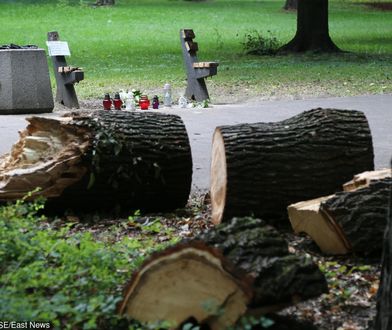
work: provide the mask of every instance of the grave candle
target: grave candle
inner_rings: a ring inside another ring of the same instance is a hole
[[[104,97],[103,104],[104,110],[111,110],[112,102],[112,101],[110,97],[109,93],[106,93]]]
[[[121,110],[121,107],[123,103],[121,99],[120,98],[119,93],[115,93],[115,96],[113,102],[115,110]]]
[[[140,105],[141,110],[148,110],[150,103],[149,99],[148,99],[147,95],[142,95],[140,98],[139,103],[139,107]]]

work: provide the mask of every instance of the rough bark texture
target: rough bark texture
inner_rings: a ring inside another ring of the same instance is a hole
[[[57,120],[34,117],[27,128],[21,135],[21,139],[13,148],[11,154],[4,157],[0,163],[0,201],[16,200],[37,187],[41,187],[41,191],[36,193],[48,198],[48,208],[70,208],[80,210],[97,210],[102,209],[111,210],[115,208],[129,211],[129,208],[160,210],[182,207],[186,204],[190,191],[192,171],[191,153],[187,133],[180,117],[155,113],[130,113],[118,111],[100,111],[82,114],[74,113],[70,117]]]
[[[304,52],[309,51],[332,52],[339,52],[340,50],[332,41],[329,34],[328,17],[328,0],[298,0],[297,21],[297,31],[295,36],[288,44],[284,45],[281,49],[282,52]]]
[[[241,315],[259,315],[278,310],[299,301],[319,296],[329,290],[324,276],[315,264],[309,259],[289,254],[287,244],[277,231],[260,220],[251,218],[234,218],[230,223],[221,225],[202,235],[195,241],[182,243],[154,255],[134,274],[124,293],[124,298],[119,307],[119,313],[146,323],[164,319],[173,321],[174,325],[178,325],[189,319],[195,320],[198,324],[207,325],[212,329],[225,329],[234,324]]]
[[[389,205],[389,209],[387,221],[387,226],[384,237],[384,245],[383,250],[382,265],[380,285],[378,293],[377,312],[375,328],[377,330],[388,330],[392,329],[392,184],[390,187]],[[392,168],[392,162],[391,165]]]
[[[355,191],[338,193],[325,201],[321,203],[321,212],[325,214],[336,223],[344,234],[346,239],[349,243],[349,247],[350,251],[368,254],[376,253],[380,253],[382,249],[382,239],[386,226],[390,188],[392,184],[392,178],[388,178],[373,182],[367,187],[359,189]]]
[[[211,186],[212,218],[214,223],[225,221],[235,216],[254,215],[268,220],[275,225],[288,225],[286,208],[289,204],[330,194],[340,190],[342,184],[352,178],[354,174],[373,169],[373,149],[369,125],[363,113],[358,111],[329,109],[313,109],[281,122],[271,123],[260,123],[218,127],[214,133],[211,172]]]
[[[200,239],[209,245],[219,249],[225,257],[237,267],[253,277],[253,298],[249,306],[250,311],[255,310],[269,312],[297,302],[318,296],[328,291],[324,276],[313,262],[306,257],[293,255],[288,252],[288,246],[286,242],[275,229],[259,219],[245,218],[233,218],[231,222],[220,225],[201,236]]]

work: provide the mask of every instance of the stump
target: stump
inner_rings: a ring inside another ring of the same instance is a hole
[[[289,217],[293,228],[296,233],[305,232],[312,238],[324,253],[331,254],[344,254],[352,252],[367,254],[377,254],[381,252],[382,246],[382,237],[386,225],[387,209],[390,188],[392,181],[389,171],[382,171],[368,172],[355,176],[353,180],[343,185],[347,190],[333,195],[294,204],[288,207]],[[378,178],[372,182],[371,178]],[[353,188],[357,184],[357,188]]]
[[[333,193],[340,190],[342,183],[348,181],[354,174],[373,169],[373,151],[371,135],[367,120],[362,112],[349,110],[323,109],[313,109],[281,122],[246,124],[216,127],[213,139],[211,173],[212,220],[216,224],[236,216],[254,215],[268,220],[275,225],[286,224],[286,209],[289,204]]]
[[[260,315],[281,309],[296,302],[318,296],[328,290],[324,276],[315,264],[309,259],[289,254],[287,244],[277,231],[260,220],[248,218],[239,219],[235,218],[229,223],[223,224],[202,235],[192,242],[183,242],[177,247],[171,247],[152,257],[134,274],[124,293],[124,298],[119,307],[120,314],[148,323],[164,320],[172,321],[173,326],[177,327],[188,320],[196,320],[197,324],[207,325],[212,329],[225,329],[234,324],[241,315]]]
[[[389,205],[389,209],[387,221],[387,225],[384,237],[384,241],[382,263],[381,277],[377,300],[377,312],[375,328],[377,330],[387,330],[392,329],[392,184],[390,187]]]
[[[154,113],[134,113],[110,111],[99,111],[86,113],[72,113],[65,117],[56,119],[33,117],[28,119],[29,125],[20,135],[20,140],[14,145],[10,154],[3,156],[0,160],[0,201],[12,201],[22,197],[39,186],[41,190],[34,193],[32,197],[40,195],[48,199],[47,206],[54,209],[95,210],[131,209],[164,210],[182,207],[186,204],[190,192],[192,171],[192,163],[190,145],[185,127],[179,116]]]

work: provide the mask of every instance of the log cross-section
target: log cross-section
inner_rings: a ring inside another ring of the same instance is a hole
[[[170,323],[172,327],[177,328],[191,318],[200,323],[208,324],[209,328],[213,330],[227,329],[231,325],[244,313],[251,298],[250,283],[246,276],[235,275],[235,272],[218,251],[200,242],[194,242],[169,248],[150,257],[133,276],[124,293],[124,298],[119,307],[119,313],[143,323],[156,323],[163,320]]]
[[[235,218],[198,236],[195,241],[185,241],[176,246],[168,248],[151,256],[133,275],[124,292],[124,298],[119,305],[120,315],[146,323],[155,323],[161,320],[171,321],[172,328],[182,329],[181,324],[192,320],[204,329],[225,330],[233,326],[241,315],[258,316],[275,311],[304,300],[316,297],[329,290],[324,275],[310,258],[289,254],[287,243],[273,227],[258,219],[248,218]]]
[[[213,137],[211,172],[211,192],[213,223],[219,223],[235,216],[255,215],[273,222],[278,225],[283,217],[288,226],[286,209],[289,204],[334,193],[341,190],[341,184],[352,178],[354,174],[373,169],[373,149],[371,135],[367,120],[362,112],[351,110],[323,109],[314,109],[280,122],[245,124],[217,127]]]
[[[392,184],[391,169],[385,169],[377,171],[366,172],[355,175],[354,179],[343,185],[346,190],[332,195],[293,204],[288,207],[288,213],[293,230],[297,233],[307,233],[315,242],[324,254],[346,254],[352,252],[364,254],[380,254],[382,246],[382,237],[386,223],[389,193]]]
[[[135,113],[115,111],[96,111],[98,112],[72,113],[66,117],[54,119],[39,117],[30,117],[28,127],[21,134],[20,140],[15,144],[11,152],[0,159],[0,201],[9,201],[21,198],[39,186],[41,190],[35,193],[48,198],[47,207],[81,210],[110,210],[118,208],[123,210],[136,209],[162,210],[183,207],[187,202],[191,187],[192,161],[188,136],[184,125],[179,116],[156,113]]]

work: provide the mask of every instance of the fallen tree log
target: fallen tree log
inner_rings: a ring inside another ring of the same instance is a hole
[[[379,290],[377,297],[377,312],[375,326],[375,330],[387,330],[392,329],[392,184],[390,187],[389,206],[389,210],[388,214],[386,231],[385,231],[383,248],[382,265]],[[392,168],[392,161],[391,166]]]
[[[289,218],[293,229],[296,233],[306,232],[316,243],[325,254],[344,254],[352,252],[367,254],[373,254],[380,253],[382,248],[382,238],[386,223],[389,193],[392,182],[389,171],[382,171],[368,172],[355,176],[354,181],[343,186],[349,187],[348,191],[340,192],[334,195],[319,198],[290,205],[288,209]],[[357,180],[357,187],[354,191],[353,182]],[[363,185],[358,182],[359,178]]]
[[[212,221],[216,224],[236,216],[255,215],[269,220],[275,225],[286,225],[287,214],[286,209],[289,204],[333,193],[341,189],[342,183],[350,179],[354,174],[373,169],[373,151],[371,135],[367,120],[363,113],[358,111],[329,109],[313,109],[281,122],[246,124],[216,127],[213,139],[211,171],[211,185]]]
[[[32,199],[38,195],[48,198],[47,207],[58,209],[93,210],[121,208],[125,210],[134,209],[143,209],[162,210],[183,207],[187,202],[191,187],[192,163],[190,147],[186,129],[179,116],[154,113],[144,113],[112,111],[98,111],[85,113],[71,113],[65,117],[53,119],[38,117],[27,118],[29,125],[20,135],[20,139],[13,147],[11,153],[0,158],[0,201],[12,201],[20,198],[40,186],[40,191],[34,193]]]
[[[309,259],[289,254],[287,244],[274,228],[257,219],[245,218],[241,219],[235,218],[230,222],[223,224],[198,237],[196,241],[183,243],[152,256],[133,276],[124,293],[124,298],[119,307],[120,314],[144,322],[169,321],[176,327],[188,320],[195,320],[199,324],[206,324],[212,329],[225,329],[234,324],[241,315],[260,315],[281,309],[294,303],[321,295],[328,290],[324,276],[315,264]]]

